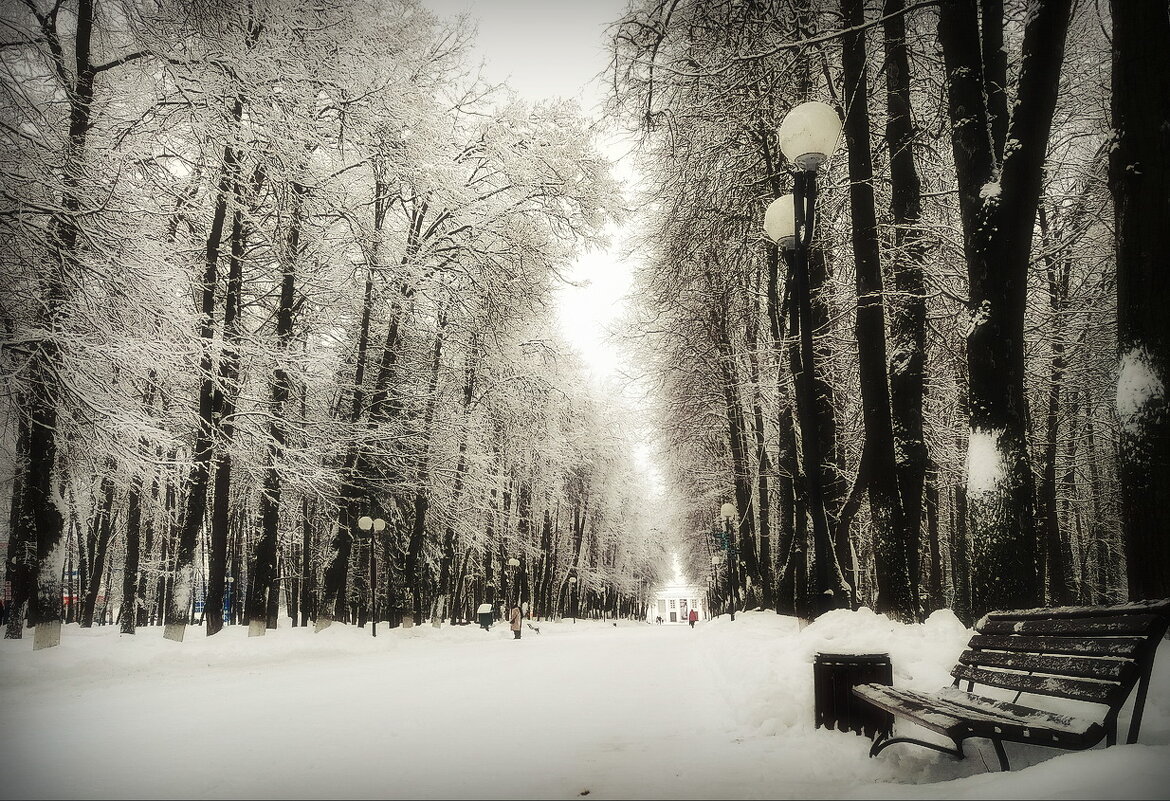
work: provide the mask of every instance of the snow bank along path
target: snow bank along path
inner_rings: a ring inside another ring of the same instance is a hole
[[[802,630],[794,619],[761,612],[703,622],[696,627],[589,621],[541,622],[516,642],[506,627],[443,626],[378,631],[335,625],[319,634],[286,627],[249,640],[245,627],[229,627],[211,639],[194,630],[182,645],[164,640],[155,628],[127,637],[112,626],[84,630],[67,626],[60,647],[33,653],[30,641],[0,641],[0,748],[6,756],[0,798],[593,798],[1094,797],[1164,798],[1170,763],[1170,653],[1160,653],[1140,744],[1081,754],[1014,753],[1012,774],[987,774],[978,749],[962,763],[923,749],[891,750],[870,761],[865,738],[812,726],[812,659],[815,651],[887,651],[894,662],[896,684],[937,690],[970,634],[948,613],[938,613],[923,625],[905,626],[862,610],[830,613]]]

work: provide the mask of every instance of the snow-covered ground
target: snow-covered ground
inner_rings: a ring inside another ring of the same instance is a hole
[[[815,652],[889,652],[896,685],[935,689],[949,683],[949,670],[971,634],[946,610],[920,625],[902,625],[864,610],[831,612],[803,629],[795,619],[758,611],[701,622],[696,627],[584,621],[538,622],[516,642],[505,625],[378,628],[377,632],[337,624],[322,632],[286,626],[250,640],[245,627],[230,627],[211,639],[190,628],[183,644],[163,639],[160,628],[122,636],[114,626],[64,629],[61,647],[33,652],[31,638],[0,641],[0,798],[29,798],[447,798],[451,799],[668,798],[1165,798],[1170,795],[1170,646],[1162,642],[1138,743],[1075,753],[1008,744],[1013,771],[1000,773],[990,744],[971,739],[963,762],[914,745],[895,745],[870,760],[866,738],[813,725],[812,664]],[[1123,741],[1129,705],[1120,720]]]

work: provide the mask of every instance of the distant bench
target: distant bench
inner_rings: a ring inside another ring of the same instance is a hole
[[[952,671],[954,684],[932,693],[869,683],[853,687],[854,695],[875,706],[952,739],[953,748],[921,740],[879,734],[870,751],[871,758],[896,742],[912,743],[963,758],[962,741],[975,736],[992,741],[1002,770],[1010,770],[1003,742],[1018,742],[1071,750],[1089,749],[1105,738],[1107,747],[1116,743],[1117,716],[1136,684],[1138,689],[1130,721],[1127,743],[1136,743],[1156,650],[1170,623],[1170,599],[1112,606],[1050,608],[989,612],[976,624],[974,635]],[[1085,717],[1071,715],[1045,702],[1045,696],[1094,703]],[[1010,701],[973,693],[975,685],[1003,688],[1016,693]]]

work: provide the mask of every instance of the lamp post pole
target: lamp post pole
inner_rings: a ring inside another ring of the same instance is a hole
[[[737,567],[738,555],[732,528],[733,523],[737,522],[738,513],[735,506],[729,502],[721,505],[721,517],[723,522],[728,566],[729,610],[730,620],[734,622],[735,618],[738,584],[738,572]]]
[[[841,123],[836,111],[826,104],[813,101],[794,107],[784,119],[779,132],[781,150],[795,167],[793,193],[777,199],[769,205],[764,222],[765,231],[784,253],[796,301],[800,362],[796,371],[797,406],[802,438],[802,462],[813,532],[813,616],[835,607],[832,542],[829,531],[820,475],[822,459],[817,407],[810,279],[810,252],[815,225],[816,171],[835,148],[841,132]]]
[[[515,598],[514,602],[515,606],[520,607],[521,601],[519,588],[517,585],[517,569],[520,565],[520,561],[514,557],[510,557],[506,560],[506,564],[509,569],[509,582],[510,594]]]
[[[370,551],[369,560],[370,585],[368,602],[372,636],[376,637],[376,583],[377,579],[376,566],[376,535],[385,529],[386,521],[381,518],[372,518],[368,516],[361,516],[358,521],[358,526],[366,535]]]
[[[573,623],[575,624],[577,615],[576,600],[576,592],[577,578],[574,576],[569,576],[568,579],[569,586],[571,614],[573,619]]]

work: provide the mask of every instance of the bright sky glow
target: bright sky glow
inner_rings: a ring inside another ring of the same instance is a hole
[[[507,82],[519,95],[533,102],[551,98],[577,99],[585,113],[595,115],[607,95],[602,75],[609,61],[606,28],[626,10],[626,0],[424,0],[424,5],[443,17],[464,13],[478,20],[477,51],[489,80]],[[613,248],[587,252],[565,273],[577,286],[565,286],[558,294],[557,309],[563,335],[579,352],[596,379],[604,380],[622,369],[622,356],[609,340],[608,332],[622,312],[631,281],[631,269],[619,256],[622,232],[613,230]],[[605,153],[618,161],[627,149],[615,135],[605,139]],[[627,165],[621,164],[617,174],[628,181],[631,175]]]

